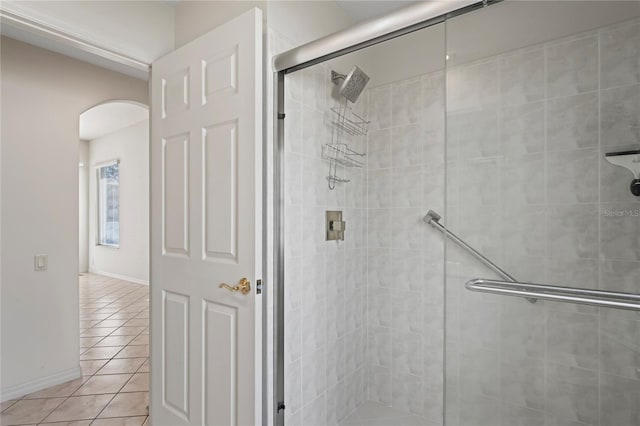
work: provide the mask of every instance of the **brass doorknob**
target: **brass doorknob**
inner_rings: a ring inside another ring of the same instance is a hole
[[[240,291],[242,294],[247,295],[250,291],[251,290],[250,285],[250,281],[245,278],[243,278],[234,286],[233,287],[225,283],[223,283],[219,284],[219,288],[223,288],[228,290],[232,292],[236,292]]]

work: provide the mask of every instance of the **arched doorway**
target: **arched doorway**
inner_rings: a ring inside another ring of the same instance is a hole
[[[77,392],[88,395],[115,394],[102,413],[101,417],[126,418],[136,424],[143,424],[148,413],[149,353],[148,349],[149,315],[149,111],[146,105],[128,101],[111,101],[94,106],[80,115],[79,132],[79,237],[79,260],[80,268],[79,289],[80,313],[80,360],[84,382]]]

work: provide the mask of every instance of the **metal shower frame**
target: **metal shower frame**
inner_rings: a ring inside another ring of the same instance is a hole
[[[275,56],[273,61],[274,77],[274,123],[273,183],[273,228],[274,232],[273,249],[273,275],[274,279],[273,292],[274,327],[273,332],[273,425],[285,425],[284,414],[286,407],[284,397],[284,320],[284,247],[285,243],[284,224],[284,164],[285,142],[284,138],[285,120],[285,76],[290,73],[307,68],[320,63],[444,22],[449,18],[477,10],[503,0],[437,0],[421,2],[401,9],[379,18],[370,20],[287,51]]]

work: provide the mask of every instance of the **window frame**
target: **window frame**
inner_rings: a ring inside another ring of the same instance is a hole
[[[120,172],[121,172],[119,159],[115,159],[96,164],[94,165],[96,180],[96,238],[95,245],[97,246],[115,249],[120,249],[120,230],[118,226],[118,244],[103,242],[103,227],[101,222],[103,217],[102,210],[102,206],[105,202],[101,202],[103,192],[101,189],[101,173],[102,169],[116,165],[118,166],[118,225],[121,223],[120,216]]]

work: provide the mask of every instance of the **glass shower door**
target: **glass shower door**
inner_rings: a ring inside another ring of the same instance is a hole
[[[632,192],[640,139],[640,9],[637,2],[522,2],[502,3],[447,20],[446,208],[441,222],[517,281],[640,294],[640,198]],[[542,300],[533,303],[523,298],[468,291],[464,284],[475,277],[509,281],[448,238],[446,245],[445,322],[445,423],[450,426],[574,425],[635,426],[640,424],[640,312]]]

